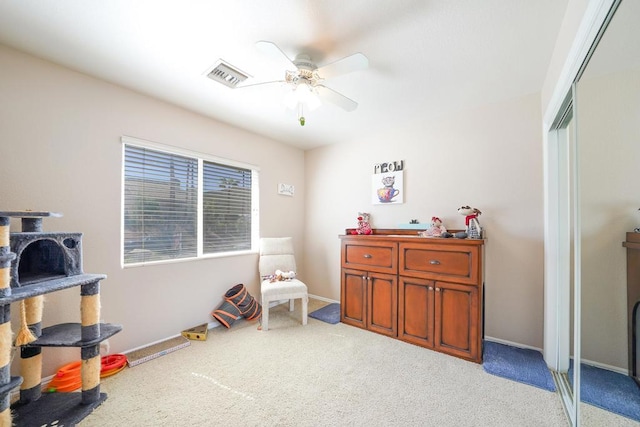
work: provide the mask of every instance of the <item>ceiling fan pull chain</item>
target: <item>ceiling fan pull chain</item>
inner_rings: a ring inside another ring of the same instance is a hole
[[[298,119],[301,126],[304,126],[306,121],[304,115],[304,113],[303,108],[304,104],[300,102],[298,104]]]

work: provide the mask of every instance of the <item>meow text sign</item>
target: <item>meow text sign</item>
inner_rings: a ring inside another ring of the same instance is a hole
[[[374,173],[377,174],[382,173],[402,171],[404,167],[404,160],[394,161],[390,162],[378,163],[374,165]]]

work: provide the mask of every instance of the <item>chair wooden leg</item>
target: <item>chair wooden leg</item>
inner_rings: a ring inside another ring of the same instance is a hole
[[[308,310],[308,297],[306,296],[301,299],[302,301],[302,323],[303,325],[307,325]]]
[[[268,331],[269,306],[269,301],[267,300],[263,297],[262,300],[262,330],[264,331]]]

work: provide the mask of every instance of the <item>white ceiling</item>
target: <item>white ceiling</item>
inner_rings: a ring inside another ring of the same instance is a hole
[[[542,86],[568,0],[240,0],[234,1],[134,0],[22,0],[0,2],[0,42],[43,58],[237,126],[305,149],[342,142],[365,141],[398,126],[409,128],[432,117],[541,91]],[[284,73],[277,63],[254,48],[258,40],[274,41],[290,58],[305,52],[320,66],[359,51],[369,58],[369,69],[326,80],[325,85],[360,103],[356,111],[348,113],[328,103],[308,114],[306,126],[299,126],[295,112],[285,109],[277,85],[232,90],[204,76],[220,58],[253,76],[245,83],[282,79]]]

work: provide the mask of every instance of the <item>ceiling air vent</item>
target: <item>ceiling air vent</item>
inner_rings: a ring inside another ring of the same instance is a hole
[[[211,71],[206,76],[229,87],[234,88],[240,83],[246,80],[250,76],[222,60],[219,60]]]

